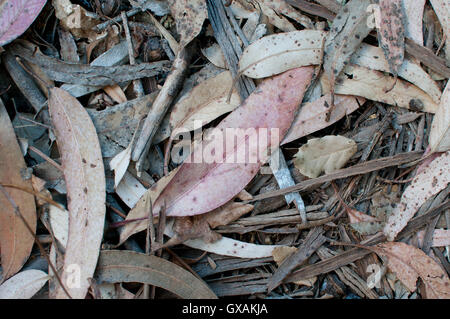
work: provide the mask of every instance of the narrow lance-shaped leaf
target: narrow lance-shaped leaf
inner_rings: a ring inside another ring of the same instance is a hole
[[[402,6],[402,0],[375,0],[376,3],[379,3],[380,13],[380,18],[379,25],[377,25],[379,42],[389,63],[391,71],[395,76],[398,74],[398,68],[403,64],[405,45],[404,16],[404,12]]]
[[[404,191],[400,202],[395,208],[393,212],[389,217],[388,221],[384,229],[384,232],[390,241],[394,240],[397,234],[405,227],[408,222],[425,202],[445,188],[450,181],[450,150],[436,158],[424,168],[421,172],[416,175],[409,186]]]
[[[6,0],[0,2],[0,47],[12,41],[26,31],[40,13],[47,1],[45,0],[15,0],[5,1]]]
[[[243,104],[224,119],[208,137],[209,141],[199,143],[171,181],[163,191],[155,203],[153,213],[157,214],[165,202],[166,211],[168,216],[185,216],[201,214],[212,210],[224,204],[239,193],[251,180],[258,171],[263,162],[267,161],[269,148],[277,147],[289,128],[291,124],[298,106],[302,100],[304,92],[312,77],[313,67],[303,67],[291,70],[271,79],[264,81],[247,99]]]
[[[339,12],[334,20],[326,40],[325,45],[324,70],[331,83],[332,92],[333,94],[334,83],[353,53],[372,29],[368,22],[369,14],[369,9],[371,4],[371,0],[350,0]]]
[[[430,133],[429,138],[429,143],[431,151],[438,152],[442,152],[450,150],[450,84],[448,83],[441,98],[441,102],[437,111],[434,116]]]
[[[67,190],[69,217],[69,235],[65,254],[63,271],[61,276],[62,281],[72,298],[85,298],[89,284],[88,278],[92,278],[98,258],[104,225],[105,209],[105,201],[106,197],[104,167],[98,139],[95,128],[87,112],[77,100],[63,89],[55,88],[50,90],[49,109],[61,158]],[[61,287],[57,287],[56,298],[68,298]],[[76,283],[72,283],[74,271],[79,276]]]
[[[32,297],[43,287],[50,277],[44,272],[39,270],[31,269],[20,272],[3,283],[0,287],[0,299],[29,299]]]
[[[19,271],[27,260],[30,254],[34,241],[34,239],[19,216],[17,216],[11,204],[4,194],[0,192],[0,239],[2,275],[4,281]],[[11,184],[21,187],[31,189],[31,179],[25,179],[22,174],[26,169],[26,165],[21,150],[17,141],[11,121],[2,101],[0,99],[0,184]],[[23,216],[31,228],[35,231],[37,219],[34,196],[19,189],[5,188],[11,198],[19,208],[20,212]]]

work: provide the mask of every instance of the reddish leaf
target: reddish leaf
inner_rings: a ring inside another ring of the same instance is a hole
[[[258,171],[262,163],[268,159],[264,152],[269,147],[277,147],[291,125],[295,112],[303,97],[304,91],[310,82],[313,72],[313,67],[303,67],[288,71],[280,75],[264,81],[246,101],[219,124],[216,129],[216,134],[210,134],[211,138],[210,142],[204,141],[196,146],[190,156],[155,202],[153,213],[157,214],[164,203],[167,211],[167,215],[174,216],[190,216],[208,212],[226,203],[236,195],[248,184]],[[233,147],[224,147],[224,138],[222,132],[228,135],[227,128],[233,128],[255,130],[253,136],[238,136],[237,142],[233,143]],[[254,156],[255,161],[246,160],[239,163],[238,159],[246,153]],[[274,146],[271,141],[274,134],[271,129],[279,129],[279,139]],[[210,162],[198,163],[198,158],[204,159],[203,154],[209,155],[214,154]],[[263,133],[261,129],[267,129],[267,139],[259,141]],[[254,137],[258,142],[251,142]]]
[[[46,2],[46,0],[4,0],[0,2],[0,47],[12,41],[26,31],[40,13]]]

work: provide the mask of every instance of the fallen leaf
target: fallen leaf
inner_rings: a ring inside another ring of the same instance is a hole
[[[398,70],[398,76],[410,82],[428,94],[432,98],[434,102],[439,103],[442,94],[441,90],[437,84],[428,73],[423,70],[419,65],[413,62],[408,59],[404,59]],[[363,43],[351,58],[350,62],[369,69],[387,72],[391,70],[388,62],[384,56],[383,51],[381,48],[373,46]]]
[[[301,173],[311,178],[315,178],[324,172],[327,174],[331,173],[343,167],[352,156],[356,153],[357,149],[356,143],[352,140],[341,136],[333,136],[329,135],[321,138],[310,139],[307,144],[303,145],[295,156],[294,163],[295,167],[298,168]]]
[[[277,138],[282,139],[291,125],[295,112],[303,97],[303,93],[310,82],[313,72],[313,67],[296,68],[273,78],[265,80],[246,100],[243,104],[224,119],[209,136],[209,141],[204,141],[196,146],[187,161],[184,162],[177,173],[161,194],[154,204],[153,214],[157,214],[165,202],[167,216],[190,216],[208,212],[224,204],[234,197],[248,184],[258,171],[263,162],[268,160],[268,154],[263,154],[270,148],[278,147],[279,141],[269,141]],[[231,130],[232,138],[224,137],[228,140],[233,139],[232,144],[223,149],[224,133],[229,135]],[[258,132],[262,132],[265,137],[258,137]],[[245,134],[237,134],[232,134],[238,131]],[[273,133],[279,137],[272,136]]]
[[[180,36],[180,49],[184,47],[194,39],[200,32],[202,28],[204,20],[208,17],[206,3],[206,0],[170,0],[168,1],[172,15],[176,22],[177,31]]]
[[[327,32],[312,30],[302,30],[275,34],[264,37],[254,42],[245,49],[239,61],[239,72],[246,76],[258,79],[275,75],[297,67],[320,64],[322,60],[322,52],[323,42]]]
[[[63,28],[68,31],[72,33],[75,37],[80,38],[88,38],[92,40],[95,40],[98,34],[94,31],[95,27],[99,22],[96,15],[88,11],[81,6],[77,4],[72,4],[70,0],[53,0],[52,4],[55,10],[55,15],[59,20]]]
[[[440,104],[434,116],[430,132],[429,139],[429,145],[431,149],[431,152],[444,152],[450,150],[450,84],[448,83],[443,93]]]
[[[182,268],[164,259],[157,257],[129,251],[117,251],[112,250],[101,252],[96,273],[96,277],[99,282],[113,283],[130,282],[136,282],[143,283],[163,288],[175,294],[184,299],[217,299],[217,297],[205,283],[189,272]]]
[[[422,280],[425,287],[424,297],[428,299],[450,299],[450,281],[448,276],[436,262],[432,258],[428,256],[421,250],[415,247],[399,242],[387,243],[379,244],[373,247],[376,252],[387,259],[387,265],[390,270],[395,273],[399,280],[412,292],[416,290],[416,283],[419,276]]]
[[[392,76],[384,75],[383,73],[354,65],[348,65],[344,70],[342,75],[336,81],[335,94],[343,94],[361,96],[371,100],[376,101],[417,111],[436,113],[438,106],[428,94],[408,82],[397,79],[393,88],[388,93],[385,89],[391,85],[395,80]]]
[[[215,66],[220,68],[227,69],[225,58],[222,51],[220,47],[217,43],[214,43],[214,44],[208,47],[201,50],[202,54],[208,59],[208,61],[215,65]]]
[[[88,114],[80,103],[72,96],[62,89],[52,88],[49,103],[49,110],[54,128],[59,152],[60,152],[67,190],[69,217],[69,234],[64,261],[63,271],[61,277],[62,281],[72,298],[85,298],[89,284],[88,278],[92,278],[97,261],[103,234],[105,211],[105,201],[106,197],[104,167],[98,139],[94,126]],[[79,285],[67,285],[74,271],[74,265],[78,266],[79,278]],[[56,298],[68,298],[61,287],[57,287]]]
[[[425,4],[426,0],[403,0],[403,5],[405,12],[405,36],[411,39],[419,45],[423,45],[423,32],[422,28],[423,24],[423,16]]]
[[[127,102],[127,99],[124,92],[123,91],[120,86],[116,85],[111,85],[103,88],[104,91],[117,103],[123,103]]]
[[[0,299],[29,299],[32,297],[45,285],[49,278],[48,274],[40,270],[30,269],[18,273],[4,282],[0,286]]]
[[[0,2],[0,46],[4,46],[24,33],[37,17],[46,3],[46,0],[10,0]]]
[[[4,281],[19,271],[27,260],[29,256],[34,243],[34,239],[27,229],[20,217],[16,215],[15,211],[8,199],[0,192],[0,204],[2,208],[0,215],[0,239],[2,274]],[[20,187],[32,189],[31,179],[23,179],[22,174],[27,168],[12,125],[8,114],[2,101],[0,101],[0,184],[12,184]],[[21,213],[33,231],[35,231],[37,220],[35,202],[34,196],[19,189],[5,188],[11,198],[19,208]]]
[[[144,195],[147,190],[132,174],[126,171],[118,186],[116,188],[116,193],[121,199],[128,207],[133,208],[140,198]],[[132,212],[130,211],[129,215]]]
[[[172,139],[176,137],[178,133],[191,131],[195,129],[195,124],[200,124],[198,128],[203,126],[222,115],[232,111],[240,105],[240,98],[236,90],[233,90],[230,101],[227,101],[232,80],[231,74],[228,70],[213,77],[207,79],[196,86],[184,97],[177,103],[173,107],[170,117],[170,125],[172,129]]]
[[[410,185],[406,188],[402,195],[401,201],[395,208],[393,212],[389,217],[386,225],[384,231],[389,241],[393,241],[398,233],[402,230],[423,204],[430,198],[438,193],[447,186],[450,181],[450,151],[442,154],[426,166],[421,172],[416,174]]]
[[[443,30],[444,35],[446,39],[445,49],[447,65],[450,61],[450,6],[447,0],[429,0],[438,18]]]
[[[380,22],[377,26],[379,43],[384,52],[385,56],[389,63],[391,72],[395,76],[397,76],[399,67],[402,65],[404,57],[405,45],[404,16],[404,12],[402,6],[402,0],[376,0],[375,2],[379,4],[380,12]]]
[[[276,248],[275,248],[272,253],[273,254],[273,258],[276,263],[278,266],[278,267],[282,264],[285,259],[294,253],[299,249],[295,247],[285,246],[281,246]]]
[[[432,242],[431,247],[443,247],[450,246],[450,230],[448,229],[435,229],[433,233],[433,238]],[[418,231],[417,235],[419,239],[419,246],[421,247],[423,243],[423,240],[425,235],[425,231],[423,230],[419,232]]]
[[[113,169],[115,173],[114,180],[114,186],[117,187],[125,174],[129,165],[131,157],[131,153],[132,149],[130,144],[127,148],[118,154],[111,160],[109,165],[112,171]]]
[[[352,55],[364,39],[372,29],[368,23],[369,14],[368,9],[371,4],[371,0],[350,0],[338,13],[331,26],[329,34],[327,35],[325,44],[324,69],[327,76],[330,79],[331,89],[332,94],[336,78],[338,77]]]
[[[313,24],[309,18],[301,14],[291,6],[283,0],[256,0],[259,6],[256,6],[257,10],[260,8],[264,15],[268,16],[269,23],[273,24],[276,27],[283,31],[292,31],[296,29],[292,23],[287,19],[283,16],[286,16],[296,21],[304,26],[309,29],[313,28]]]
[[[366,99],[358,97],[341,95],[335,95],[335,106],[331,113],[329,120],[327,122],[327,116],[330,111],[331,101],[331,94],[327,94],[312,102],[308,102],[302,106],[288,133],[286,135],[281,144],[282,145],[323,129],[337,122],[345,116],[350,114],[359,108],[359,106],[364,104],[365,100]]]
[[[66,248],[67,244],[69,229],[69,213],[67,210],[63,210],[51,204],[48,211],[50,225],[54,236],[58,241],[62,247]]]
[[[273,253],[273,250],[283,245],[261,245],[244,242],[223,236],[222,238],[212,243],[208,243],[200,239],[194,239],[183,242],[183,244],[189,247],[216,254],[221,255],[242,258],[258,258],[271,257]],[[173,230],[173,220],[166,225],[164,234],[170,237],[176,236]]]

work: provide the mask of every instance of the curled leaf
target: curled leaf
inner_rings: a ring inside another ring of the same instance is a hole
[[[152,285],[163,288],[185,299],[217,299],[217,297],[205,283],[186,270],[164,259],[157,257],[129,251],[111,251],[101,251],[96,273],[97,281],[106,283],[137,282]]]

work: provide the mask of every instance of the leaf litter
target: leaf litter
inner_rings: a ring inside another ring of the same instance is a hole
[[[207,0],[185,1],[121,1],[121,7],[100,2],[85,3],[66,0],[26,2],[13,0],[0,4],[0,55],[1,136],[0,199],[6,210],[0,215],[1,265],[0,298],[139,298],[176,296],[187,299],[238,296],[257,298],[303,298],[313,296],[324,298],[450,298],[448,265],[449,223],[449,107],[448,80],[449,42],[448,5],[443,1],[328,1],[231,1]],[[51,262],[48,273],[30,267],[32,253],[43,245],[41,252]],[[230,149],[222,137],[229,129],[242,129]],[[369,283],[368,266],[381,268],[380,285]],[[81,277],[77,288],[70,281],[74,264]],[[53,34],[47,21],[59,22]],[[126,24],[127,34],[114,23]],[[158,287],[149,294],[148,285]]]

